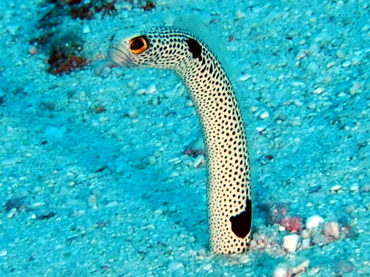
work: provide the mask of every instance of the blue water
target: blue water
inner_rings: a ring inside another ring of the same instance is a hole
[[[143,10],[141,1],[132,3],[117,1],[114,12],[105,1],[89,7],[87,3],[60,6],[44,1],[17,1],[3,1],[0,5],[0,32],[1,36],[0,83],[0,196],[2,200],[0,223],[0,276],[294,276],[369,276],[369,231],[370,173],[369,74],[370,38],[369,5],[364,1],[273,1],[200,2],[156,1],[154,10]],[[118,29],[133,33],[148,27],[172,23],[175,18],[188,15],[196,19],[194,25],[204,21],[209,36],[225,50],[218,50],[233,81],[246,126],[252,174],[254,210],[253,218],[254,238],[250,252],[239,255],[214,256],[209,252],[206,201],[206,167],[194,167],[196,158],[183,154],[190,142],[202,136],[197,115],[185,88],[171,71],[152,69],[128,69],[113,67],[104,61],[110,38]],[[283,241],[291,232],[283,229],[281,220],[283,216],[297,217],[302,220],[296,252],[287,253]],[[325,221],[314,230],[306,229],[307,219],[315,214]],[[51,75],[51,56],[65,74]],[[330,222],[339,223],[339,237],[333,237],[328,228]],[[283,205],[286,216],[279,210],[280,220],[270,220],[276,206]],[[91,18],[73,18],[83,5]],[[278,275],[278,268],[285,268],[285,275]],[[77,57],[86,59],[85,67]]]

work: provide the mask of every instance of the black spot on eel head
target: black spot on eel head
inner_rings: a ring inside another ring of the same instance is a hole
[[[191,38],[190,38],[185,42],[187,42],[189,49],[189,50],[192,54],[194,59],[197,58],[198,58],[200,62],[202,59],[202,55],[201,57],[202,51],[202,46],[195,40]]]

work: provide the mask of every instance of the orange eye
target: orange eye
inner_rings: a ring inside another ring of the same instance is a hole
[[[144,51],[148,49],[149,43],[148,45],[148,41],[144,36],[141,36],[133,38],[129,41],[129,46],[132,53],[135,54],[140,54],[144,52]]]

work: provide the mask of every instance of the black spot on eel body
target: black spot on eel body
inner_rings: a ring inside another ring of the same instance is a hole
[[[247,197],[246,202],[246,210],[235,216],[232,216],[230,219],[232,226],[232,230],[236,236],[240,238],[244,238],[250,233],[251,225],[252,209],[251,202]]]

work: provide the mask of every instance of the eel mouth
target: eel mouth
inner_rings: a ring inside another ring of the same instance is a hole
[[[112,43],[109,48],[108,51],[108,55],[109,59],[122,66],[127,68],[131,68],[135,67],[134,63],[133,63],[129,54],[120,45],[116,43]]]

